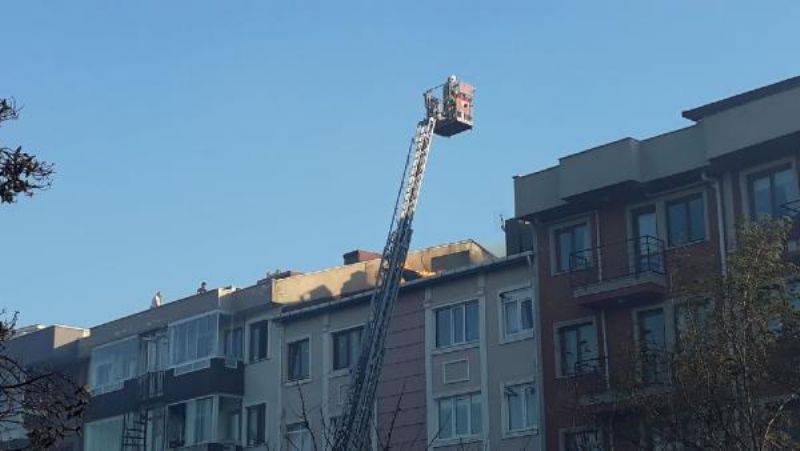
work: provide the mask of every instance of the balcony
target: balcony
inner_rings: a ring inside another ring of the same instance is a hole
[[[570,255],[569,277],[574,299],[582,304],[601,306],[613,302],[623,302],[655,298],[665,293],[667,284],[667,272],[663,241],[653,236],[643,236],[624,241],[577,251]]]

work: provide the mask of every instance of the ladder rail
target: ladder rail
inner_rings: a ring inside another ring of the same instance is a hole
[[[413,231],[412,224],[418,202],[439,110],[431,94],[425,93],[427,118],[418,124],[410,146],[386,242],[378,269],[375,288],[371,299],[372,311],[362,336],[361,353],[356,366],[352,373],[345,412],[333,435],[332,449],[337,451],[365,449],[369,443],[370,432],[376,391],[381,372],[389,321],[397,297]]]

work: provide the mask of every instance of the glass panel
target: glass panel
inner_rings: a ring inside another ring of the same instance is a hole
[[[664,319],[663,309],[656,309],[638,313],[639,329],[639,338],[642,356],[642,364],[643,376],[645,380],[651,382],[657,380],[662,373],[661,368],[662,357],[660,351],[665,350],[666,343]]]
[[[452,419],[452,399],[439,400],[439,415],[438,420],[439,426],[438,437],[444,439],[451,438],[453,434]]]
[[[518,387],[508,387],[506,390],[506,395],[508,407],[508,431],[514,431],[519,430],[524,428],[523,418],[524,419],[524,409],[522,397]]]
[[[451,308],[453,319],[453,343],[464,343],[464,305],[458,305]]]
[[[186,407],[185,402],[180,404],[174,405],[168,407],[167,431],[168,443],[170,448],[177,448],[185,445]]]
[[[516,300],[506,301],[503,305],[504,311],[505,330],[506,334],[514,334],[520,331],[520,318],[518,308],[518,304]]]
[[[479,308],[477,301],[473,301],[466,304],[466,326],[465,337],[467,342],[477,341],[479,337]]]
[[[686,204],[682,202],[675,203],[667,204],[668,236],[669,244],[673,246],[682,244],[687,242],[688,238],[688,232],[687,227],[688,221]]]
[[[767,176],[751,180],[751,193],[753,197],[752,201],[753,211],[752,213],[755,218],[766,215],[771,215],[773,210],[772,203],[772,199],[770,187],[770,177],[768,176]]]
[[[468,397],[458,397],[455,401],[455,431],[457,436],[463,436],[471,434],[469,424],[471,413],[471,398],[467,396]]]
[[[529,330],[533,328],[533,310],[532,301],[529,299],[524,299],[521,304],[521,325],[523,330]]]
[[[566,230],[558,233],[557,238],[558,254],[557,271],[567,271],[570,267],[570,257],[574,248],[572,240],[572,234],[570,230]]]
[[[578,358],[578,336],[576,328],[564,328],[559,331],[561,338],[561,371],[563,375],[575,374]]]
[[[579,331],[579,341],[580,345],[579,350],[579,361],[578,366],[583,371],[588,371],[597,367],[598,363],[597,333],[594,324],[590,323],[580,326]]]
[[[572,241],[573,239],[572,252],[577,252],[586,250],[589,246],[587,241],[588,235],[588,227],[585,223],[577,226],[573,227],[572,232],[573,234]]]
[[[449,309],[441,309],[436,311],[436,337],[437,347],[450,346],[452,342],[451,322],[452,318],[451,313]]]
[[[705,219],[704,202],[702,196],[698,196],[689,201],[688,207],[689,213],[689,240],[694,241],[704,240],[705,236]]]
[[[361,348],[361,340],[362,328],[358,328],[350,331],[349,334],[350,337],[349,342],[349,366],[355,365],[358,360],[360,356]]]
[[[656,240],[658,235],[656,216],[654,208],[648,206],[647,210],[636,213],[634,221],[634,232],[637,239],[635,246],[638,271],[657,270],[660,268],[660,258],[659,251]]]
[[[200,399],[194,401],[194,406],[195,410],[194,417],[194,443],[196,444],[208,441],[211,439],[211,426],[212,414],[213,398],[209,397]]]
[[[537,409],[535,391],[533,385],[527,385],[524,389],[525,398],[526,426],[530,428],[536,426],[537,419],[536,416]]]
[[[94,349],[91,354],[89,375],[91,388],[95,393],[120,388],[125,380],[135,377],[138,371],[139,349],[139,339],[129,339]]]
[[[290,381],[308,379],[308,349],[309,343],[307,339],[298,342],[290,343],[288,349],[289,371],[288,377]]]
[[[774,174],[773,179],[773,215],[779,215],[781,206],[791,200],[795,200],[796,196],[796,190],[794,184],[794,178],[791,169],[785,169]]]
[[[472,434],[480,434],[482,431],[482,419],[481,398],[479,394],[474,394],[471,398],[471,417],[470,421]]]
[[[85,447],[86,451],[116,451],[121,450],[123,423],[123,417],[119,417],[109,420],[103,420],[87,424],[85,431]]]
[[[217,437],[226,442],[232,442],[239,443],[240,438],[241,420],[241,401],[239,398],[225,397],[220,397],[219,400],[220,405],[219,410],[218,432]]]

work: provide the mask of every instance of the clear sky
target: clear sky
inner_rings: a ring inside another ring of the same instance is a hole
[[[468,134],[436,140],[415,225],[414,248],[473,237],[493,249],[503,248],[498,216],[513,216],[512,176],[552,166],[559,157],[626,136],[642,138],[687,125],[679,112],[726,96],[800,74],[800,1],[700,1],[416,2],[142,1],[130,2],[5,0],[0,5],[0,97],[12,96],[25,106],[21,119],[0,129],[0,141],[19,145],[56,164],[57,175],[51,191],[0,209],[0,306],[20,313],[20,323],[62,323],[89,327],[145,308],[158,288],[169,301],[192,293],[198,284],[247,286],[274,268],[308,271],[339,264],[345,250],[382,248],[408,141],[422,113],[421,92],[453,73],[477,85],[476,129]]]

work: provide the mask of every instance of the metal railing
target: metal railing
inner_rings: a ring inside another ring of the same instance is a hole
[[[623,241],[581,250],[571,254],[569,267],[570,281],[573,288],[583,287],[600,282],[632,276],[636,277],[646,273],[662,275],[666,275],[666,265],[663,240],[649,235],[634,238]]]
[[[790,201],[779,206],[779,214],[793,219],[797,219],[800,218],[800,199],[796,200]]]

